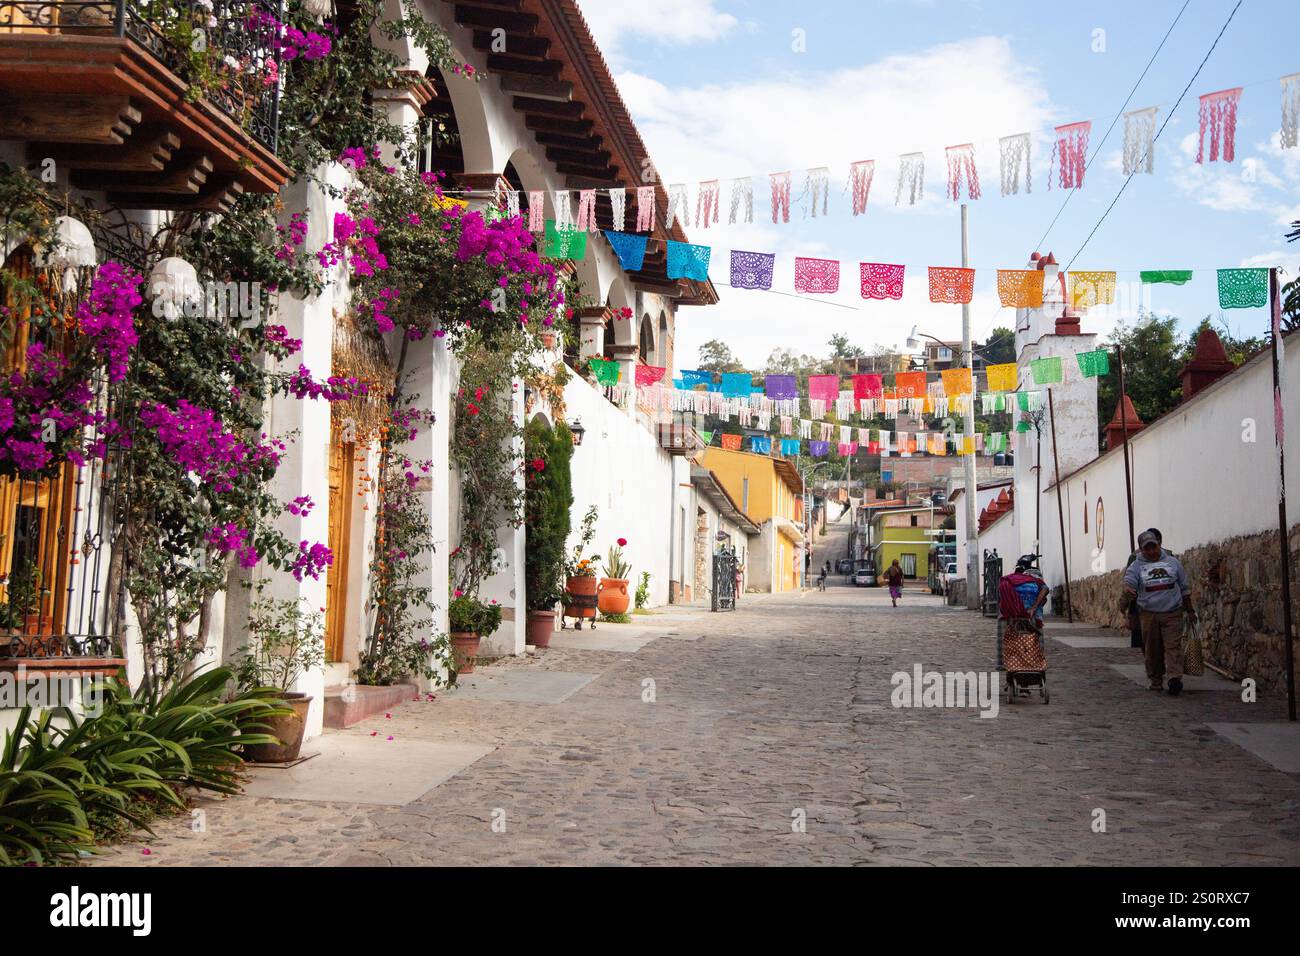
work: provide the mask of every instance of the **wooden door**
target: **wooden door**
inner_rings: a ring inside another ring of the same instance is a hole
[[[340,661],[344,659],[343,650],[347,609],[348,565],[352,520],[355,444],[340,440],[339,431],[336,427],[332,432],[329,456],[329,509],[328,544],[334,559],[327,572],[326,636],[326,653],[328,661]]]

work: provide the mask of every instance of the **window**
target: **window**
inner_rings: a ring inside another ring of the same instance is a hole
[[[748,513],[749,478],[744,478],[742,482],[742,511]]]
[[[910,516],[910,524],[913,528],[918,526],[918,516],[914,514]]]
[[[917,575],[917,556],[913,553],[904,553],[899,556],[901,568],[905,578],[915,578]]]

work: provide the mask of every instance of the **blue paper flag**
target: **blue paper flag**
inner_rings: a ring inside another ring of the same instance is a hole
[[[711,372],[696,370],[681,370],[679,374],[685,388],[692,389],[699,385],[712,386],[713,377]]]
[[[771,453],[771,438],[767,436],[752,436],[750,440],[752,452],[766,455]]]
[[[707,281],[712,247],[666,240],[667,252],[667,276],[671,279],[685,278],[700,281]]]
[[[642,269],[648,236],[633,233],[617,232],[605,229],[604,234],[617,256],[623,269],[627,271],[637,271]]]
[[[781,440],[781,453],[785,456],[798,456],[800,452],[800,440],[796,438],[785,438]]]
[[[722,393],[728,397],[748,398],[752,390],[752,375],[748,373],[722,373]]]

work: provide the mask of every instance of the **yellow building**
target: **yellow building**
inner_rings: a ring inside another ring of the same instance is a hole
[[[762,591],[780,591],[795,590],[799,588],[801,564],[804,560],[803,507],[803,483],[794,465],[786,459],[708,446],[696,460],[703,467],[714,473],[732,499],[740,504],[741,511],[762,529],[758,547],[751,547],[746,575],[751,588]]]

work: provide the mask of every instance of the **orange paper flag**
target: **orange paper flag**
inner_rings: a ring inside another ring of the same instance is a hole
[[[895,377],[896,392],[899,399],[910,398],[923,398],[927,397],[926,378],[926,372],[913,372],[897,373]]]
[[[1043,273],[1036,269],[1026,270],[1008,270],[998,269],[997,274],[997,285],[1000,301],[1004,307],[1025,308],[1034,308],[1041,307],[1043,300]]]
[[[945,396],[950,397],[971,394],[973,390],[971,370],[965,367],[943,370],[941,374]]]

